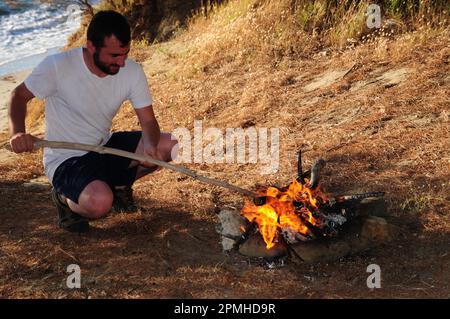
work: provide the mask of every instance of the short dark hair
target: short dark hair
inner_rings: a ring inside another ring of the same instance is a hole
[[[130,42],[131,36],[130,27],[128,22],[126,18],[121,14],[115,11],[111,10],[104,11],[100,11],[94,15],[88,27],[87,32],[87,39],[91,41],[96,48],[100,48],[104,46],[104,38],[113,35],[122,43],[122,46],[126,46]]]

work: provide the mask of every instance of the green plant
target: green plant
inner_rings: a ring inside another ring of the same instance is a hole
[[[409,213],[414,215],[423,213],[427,210],[432,208],[434,203],[439,202],[445,202],[445,198],[438,196],[434,196],[430,194],[424,194],[414,193],[408,197],[401,203],[400,208],[403,212]]]

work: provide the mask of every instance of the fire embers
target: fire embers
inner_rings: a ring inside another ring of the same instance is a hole
[[[300,241],[308,241],[323,235],[333,235],[328,231],[329,219],[320,211],[320,207],[329,202],[327,197],[318,187],[312,190],[310,181],[307,179],[303,180],[304,184],[300,183],[299,179],[295,179],[288,187],[280,189],[273,187],[257,192],[265,201],[262,205],[258,205],[253,202],[246,200],[243,208],[241,214],[251,222],[255,222],[258,226],[260,232],[266,244],[267,249],[273,248],[274,243],[280,240],[279,236],[281,235],[287,243],[291,244]],[[346,220],[344,215],[337,219],[334,217],[336,223],[344,224]],[[321,235],[317,233],[322,229]]]

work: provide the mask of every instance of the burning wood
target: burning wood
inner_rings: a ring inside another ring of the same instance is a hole
[[[320,178],[320,170],[325,167],[326,163],[323,159],[318,159],[313,165],[311,171],[311,175],[310,188],[314,190],[315,189],[318,187]]]
[[[356,204],[356,213],[355,218],[346,222],[344,232],[343,228],[337,237],[319,240],[300,241],[294,244],[288,244],[285,239],[286,235],[280,230],[279,242],[274,242],[274,246],[268,250],[255,222],[251,224],[236,210],[222,210],[218,216],[222,224],[217,227],[218,232],[222,235],[222,246],[224,251],[236,250],[242,255],[253,258],[262,258],[263,265],[270,267],[270,263],[274,263],[277,267],[283,265],[287,256],[294,262],[302,262],[312,263],[337,260],[350,254],[356,254],[380,245],[385,244],[402,232],[400,228],[388,223],[386,219],[378,216],[389,216],[386,201],[382,198],[367,197]],[[230,233],[236,234],[230,237]]]
[[[385,193],[368,193],[351,195],[329,196],[322,192],[319,185],[320,171],[325,165],[325,161],[321,158],[313,164],[310,174],[302,173],[301,152],[298,154],[298,176],[291,184],[283,188],[269,187],[259,190],[254,201],[246,200],[241,213],[249,222],[256,223],[260,233],[266,245],[266,249],[270,249],[278,242],[284,241],[291,244],[313,240],[322,237],[336,237],[345,224],[357,215],[357,207],[361,200],[371,197],[381,197]],[[306,176],[310,175],[310,180]]]
[[[224,210],[220,212],[219,217],[221,224],[217,229],[222,236],[222,244],[224,251],[237,250],[243,255],[250,257],[262,257],[266,260],[275,260],[289,255],[306,262],[326,261],[338,259],[350,253],[356,253],[372,247],[391,238],[395,232],[393,227],[382,218],[373,216],[387,214],[386,203],[382,198],[385,194],[381,192],[374,192],[344,195],[335,195],[325,194],[320,187],[320,174],[326,163],[323,159],[316,160],[310,170],[303,173],[301,161],[301,151],[298,155],[297,176],[287,187],[266,187],[249,196],[240,212]],[[315,240],[327,238],[333,240]]]

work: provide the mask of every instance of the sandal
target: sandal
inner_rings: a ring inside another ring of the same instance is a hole
[[[60,195],[56,191],[53,187],[51,194],[52,199],[54,203],[57,208],[58,214],[58,225],[62,228],[70,232],[81,233],[86,233],[89,229],[89,223],[87,219],[72,211],[67,204],[62,200]]]

